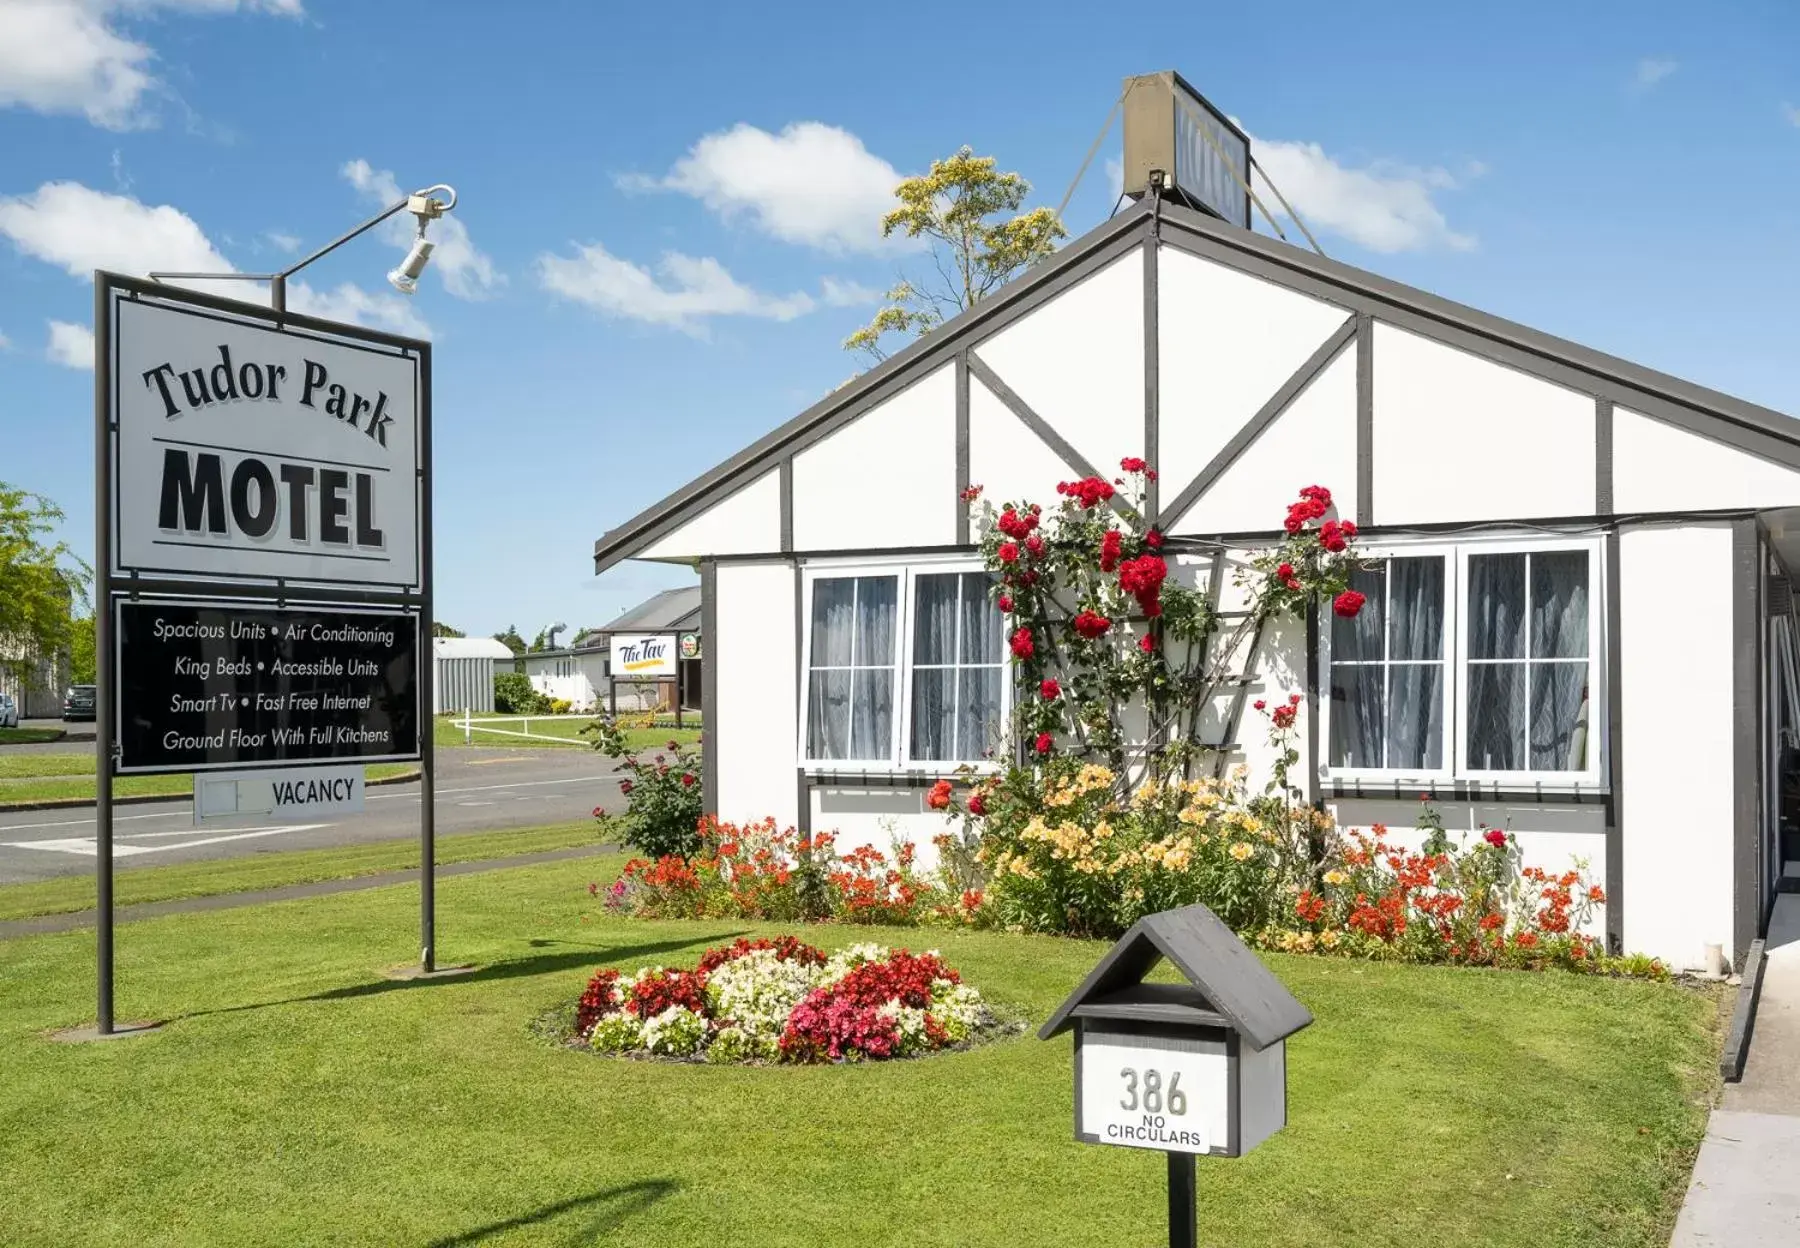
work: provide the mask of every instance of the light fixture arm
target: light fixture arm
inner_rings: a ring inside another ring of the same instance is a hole
[[[419,218],[421,235],[426,223],[453,209],[457,201],[457,192],[446,184],[437,184],[403,197],[377,214],[282,271],[266,274],[226,273],[153,272],[148,275],[152,281],[177,280],[232,280],[265,281],[270,283],[272,308],[278,312],[286,311],[286,282],[287,278],[403,210],[411,209]],[[447,192],[448,202],[433,198],[433,192]]]

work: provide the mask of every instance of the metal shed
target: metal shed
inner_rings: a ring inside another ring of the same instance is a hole
[[[514,657],[510,649],[500,642],[489,638],[435,638],[432,643],[435,668],[433,714],[465,711],[490,712],[494,710],[493,680],[496,660],[511,661]]]

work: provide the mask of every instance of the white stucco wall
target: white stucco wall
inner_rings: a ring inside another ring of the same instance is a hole
[[[707,661],[715,666],[717,705],[707,708],[707,752],[718,760],[718,813],[730,821],[758,820],[772,815],[783,828],[797,823],[798,685],[795,630],[795,573],[791,563],[784,562],[722,563],[716,568],[716,635],[707,636]]]
[[[1622,513],[1755,507],[1766,508],[1800,505],[1800,473],[1621,407],[1614,412],[1614,507]]]
[[[762,554],[780,550],[780,471],[772,470],[715,503],[640,552],[638,558],[696,558],[709,555]]]
[[[1705,944],[1720,943],[1730,959],[1742,952],[1733,949],[1732,535],[1726,524],[1630,528],[1621,532],[1621,712],[1623,721],[1621,793],[1624,941],[1628,949],[1651,953],[1682,967],[1701,967]]]

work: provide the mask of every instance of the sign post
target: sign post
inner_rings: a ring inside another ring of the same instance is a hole
[[[421,967],[434,971],[432,667],[421,649],[432,618],[429,343],[99,271],[96,275],[97,771],[98,1033],[113,1033],[112,780],[118,774],[192,772],[199,776],[282,767],[288,809],[347,807],[342,768],[356,767],[355,803],[361,804],[360,767],[373,760],[421,763]]]
[[[1038,1032],[1041,1040],[1074,1030],[1075,1135],[1082,1142],[1165,1151],[1168,1157],[1169,1248],[1197,1248],[1197,1155],[1240,1157],[1285,1126],[1287,1114],[1285,1039],[1313,1021],[1310,1013],[1212,911],[1198,904],[1145,917],[1123,936]],[[1143,978],[1165,958],[1182,973],[1186,983],[1146,983]]]

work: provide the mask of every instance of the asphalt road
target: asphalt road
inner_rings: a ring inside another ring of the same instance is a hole
[[[593,808],[622,809],[616,773],[604,757],[586,750],[542,748],[515,751],[466,747],[439,750],[435,808],[437,834],[528,827],[590,818]],[[114,860],[116,869],[418,837],[420,817],[419,783],[369,788],[362,813],[317,823],[275,824],[265,818],[246,817],[194,827],[189,799],[115,807]],[[96,830],[91,806],[27,812],[0,812],[0,885],[93,871]]]

